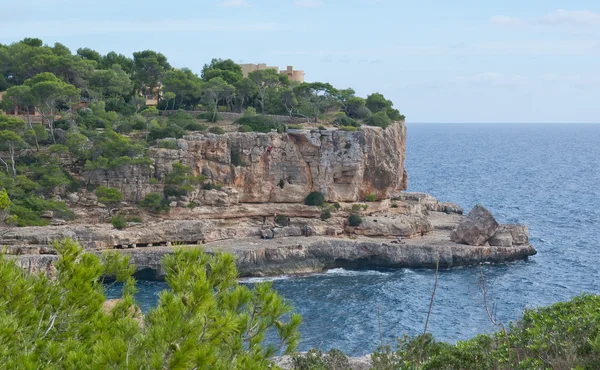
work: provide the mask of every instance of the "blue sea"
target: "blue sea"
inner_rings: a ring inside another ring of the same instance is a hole
[[[409,175],[409,190],[429,193],[441,200],[459,203],[467,212],[478,202],[490,209],[500,223],[524,223],[529,225],[532,243],[539,253],[527,261],[483,266],[488,288],[488,299],[495,318],[504,323],[519,318],[524,310],[565,300],[584,292],[600,293],[600,125],[567,124],[420,124],[409,124],[406,167]],[[301,350],[338,348],[353,356],[369,353],[380,343],[380,329],[387,344],[404,334],[415,335],[423,331],[435,278],[435,271],[409,269],[356,271],[337,269],[320,274],[304,277],[280,277],[272,279],[274,287],[303,315]],[[477,283],[480,267],[469,267],[440,271],[438,284],[428,329],[438,339],[452,342],[495,330],[483,307]],[[166,286],[162,282],[140,282],[138,300],[143,309],[147,310],[156,304],[158,292]],[[243,283],[251,285],[262,279],[247,279]],[[113,289],[108,295],[114,296],[118,293]]]

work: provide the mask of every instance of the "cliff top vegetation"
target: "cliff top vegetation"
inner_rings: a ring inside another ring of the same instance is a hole
[[[386,127],[390,122],[405,119],[382,94],[374,93],[365,98],[357,97],[353,88],[338,89],[325,82],[295,83],[272,70],[254,71],[244,78],[240,66],[231,60],[213,59],[205,65],[199,75],[187,68],[173,69],[165,55],[151,50],[137,51],[130,57],[112,51],[104,55],[87,47],[80,48],[74,53],[62,44],[46,45],[38,38],[27,38],[9,45],[0,45],[0,106],[5,114],[0,114],[0,189],[6,189],[10,202],[8,209],[11,224],[19,226],[48,225],[49,219],[42,216],[51,212],[57,217],[68,221],[75,216],[61,199],[86,187],[91,193],[95,190],[79,176],[86,171],[109,170],[132,164],[147,165],[152,163],[147,154],[149,147],[175,148],[174,140],[192,132],[223,133],[221,112],[247,112],[236,121],[240,131],[284,132],[287,126],[264,115],[284,115],[297,120],[331,125],[346,130],[354,130],[362,124]],[[65,170],[64,162],[73,163],[80,170],[70,173]],[[191,114],[191,110],[203,110],[201,114]],[[164,198],[159,208],[164,209]],[[170,187],[170,191],[183,190]]]

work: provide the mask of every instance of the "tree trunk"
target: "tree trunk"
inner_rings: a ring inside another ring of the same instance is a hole
[[[11,165],[13,174],[13,178],[16,178],[15,160],[14,158],[15,156],[14,151],[14,147],[12,143],[10,144],[9,145],[9,149],[11,160]]]
[[[29,108],[27,108],[26,112],[27,122],[30,129],[33,132],[36,146],[36,151],[40,152],[39,151],[39,145],[38,141],[37,134],[33,128],[31,122]]]
[[[0,157],[0,161],[5,165],[6,169],[7,175],[10,175],[10,171],[9,168],[8,163],[1,158]]]

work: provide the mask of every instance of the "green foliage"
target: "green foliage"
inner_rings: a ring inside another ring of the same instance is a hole
[[[162,197],[160,193],[148,193],[138,204],[139,207],[150,211],[157,212],[165,212],[169,211],[168,201]]]
[[[219,126],[214,126],[209,129],[209,132],[214,134],[221,135],[225,134],[225,132],[223,128]]]
[[[122,200],[123,196],[119,190],[115,188],[101,186],[96,189],[95,193],[98,197],[98,201],[109,206],[115,206],[119,204]]]
[[[126,228],[127,226],[127,221],[125,217],[121,215],[118,215],[111,218],[111,223],[113,227],[119,230],[122,230]]]
[[[385,111],[382,111],[375,113],[364,121],[366,124],[372,126],[376,126],[384,128],[387,128],[392,122],[390,118],[388,116]]]
[[[319,124],[318,129],[322,131],[327,129],[325,126],[321,125],[320,126]]]
[[[285,227],[286,226],[290,226],[291,222],[290,217],[285,215],[277,215],[275,218],[275,222],[277,225]]]
[[[345,127],[353,127],[357,128],[360,127],[360,123],[354,119],[346,116],[344,113],[343,113],[336,115],[336,116],[333,121],[337,126]]]
[[[223,119],[221,115],[217,113],[215,114],[214,114],[210,112],[202,112],[204,113],[200,113],[197,115],[197,119],[200,119],[205,120],[211,122],[215,122],[222,121]]]
[[[335,202],[333,205],[333,207],[337,210],[338,210],[342,207],[341,206],[339,202]]]
[[[377,195],[375,194],[366,194],[365,197],[365,201],[369,202],[373,202],[377,201]]]
[[[286,354],[292,353],[298,342],[298,328],[302,318],[297,314],[290,314],[292,307],[274,291],[269,283],[259,284],[252,290],[238,283],[234,257],[228,254],[209,255],[196,248],[177,249],[174,254],[164,257],[162,263],[170,289],[161,292],[157,307],[143,317],[134,302],[135,282],[131,275],[136,269],[129,264],[128,256],[110,252],[100,257],[87,252],[73,240],[66,239],[54,244],[58,254],[55,277],[51,279],[44,274],[29,274],[12,260],[0,255],[0,357],[5,368],[132,369],[173,368],[266,369],[270,367],[269,360],[279,349]],[[111,276],[124,283],[120,299],[108,307],[104,294],[103,276]],[[268,330],[278,335],[277,345],[265,345],[264,340]]]
[[[331,212],[329,209],[324,209],[321,214],[320,217],[321,220],[324,221],[330,219],[332,217]]]
[[[164,193],[166,197],[175,196],[179,197],[185,195],[204,180],[204,176],[193,176],[191,168],[181,163],[173,163],[171,172],[169,172],[165,178],[165,184]]]
[[[248,117],[253,117],[257,115],[256,109],[253,107],[247,107],[243,114],[243,117],[250,118]]]
[[[235,123],[244,126],[250,127],[253,132],[259,132],[268,133],[272,131],[270,130],[275,130],[280,133],[286,132],[286,126],[272,118],[264,116],[256,115],[258,116],[246,117],[241,117],[236,120]]]
[[[249,132],[253,132],[253,130],[252,126],[246,125],[242,125],[238,130],[238,132],[244,133]]]
[[[339,350],[333,349],[324,354],[320,350],[312,349],[305,354],[297,354],[293,356],[293,370],[343,370],[351,368],[347,356]]]
[[[406,337],[399,339],[395,351],[388,346],[383,346],[373,353],[372,358],[374,369],[510,369],[597,369],[600,365],[600,314],[600,296],[583,295],[566,302],[561,302],[547,307],[525,311],[522,319],[510,325],[506,333],[501,331],[488,335],[479,335],[467,341],[459,341],[455,344],[436,342],[430,334],[413,338]]]
[[[316,191],[313,191],[308,194],[304,201],[304,204],[310,206],[323,206],[325,203],[325,199],[324,195],[320,192]]]
[[[304,126],[301,124],[289,124],[288,126],[287,124],[287,129],[300,129],[298,130],[304,129]]]
[[[130,216],[126,217],[126,219],[127,222],[138,223],[142,223],[143,221],[143,219],[141,217],[137,216]]]
[[[358,131],[358,128],[353,126],[340,126],[339,129],[343,131],[351,132],[355,132]]]
[[[348,224],[351,226],[356,227],[360,226],[362,222],[362,218],[357,214],[351,214],[348,218]]]
[[[166,139],[168,140],[162,140],[158,143],[158,147],[160,148],[171,149],[177,149],[177,143],[176,141],[171,139]]]

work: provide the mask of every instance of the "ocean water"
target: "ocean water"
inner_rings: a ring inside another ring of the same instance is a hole
[[[532,243],[539,253],[527,261],[498,265],[483,265],[488,287],[488,301],[496,319],[505,323],[518,318],[524,310],[565,300],[584,292],[600,293],[600,125],[566,124],[523,125],[509,124],[408,124],[407,170],[409,175],[409,190],[427,192],[444,201],[457,202],[468,212],[477,202],[483,204],[503,223],[525,223],[529,225]],[[336,269],[322,274],[304,277],[280,277],[272,279],[274,287],[295,306],[296,311],[303,315],[301,350],[338,348],[353,356],[371,352],[382,340],[390,344],[397,336],[420,334],[423,330],[435,278],[435,271],[410,269],[355,271]],[[428,329],[439,340],[456,341],[494,330],[482,305],[477,283],[480,267],[466,267],[440,271],[438,284]],[[138,300],[145,311],[156,304],[158,292],[166,286],[163,282],[140,282]],[[243,283],[251,285],[263,279],[246,279]],[[118,293],[113,288],[108,295],[114,296]]]

